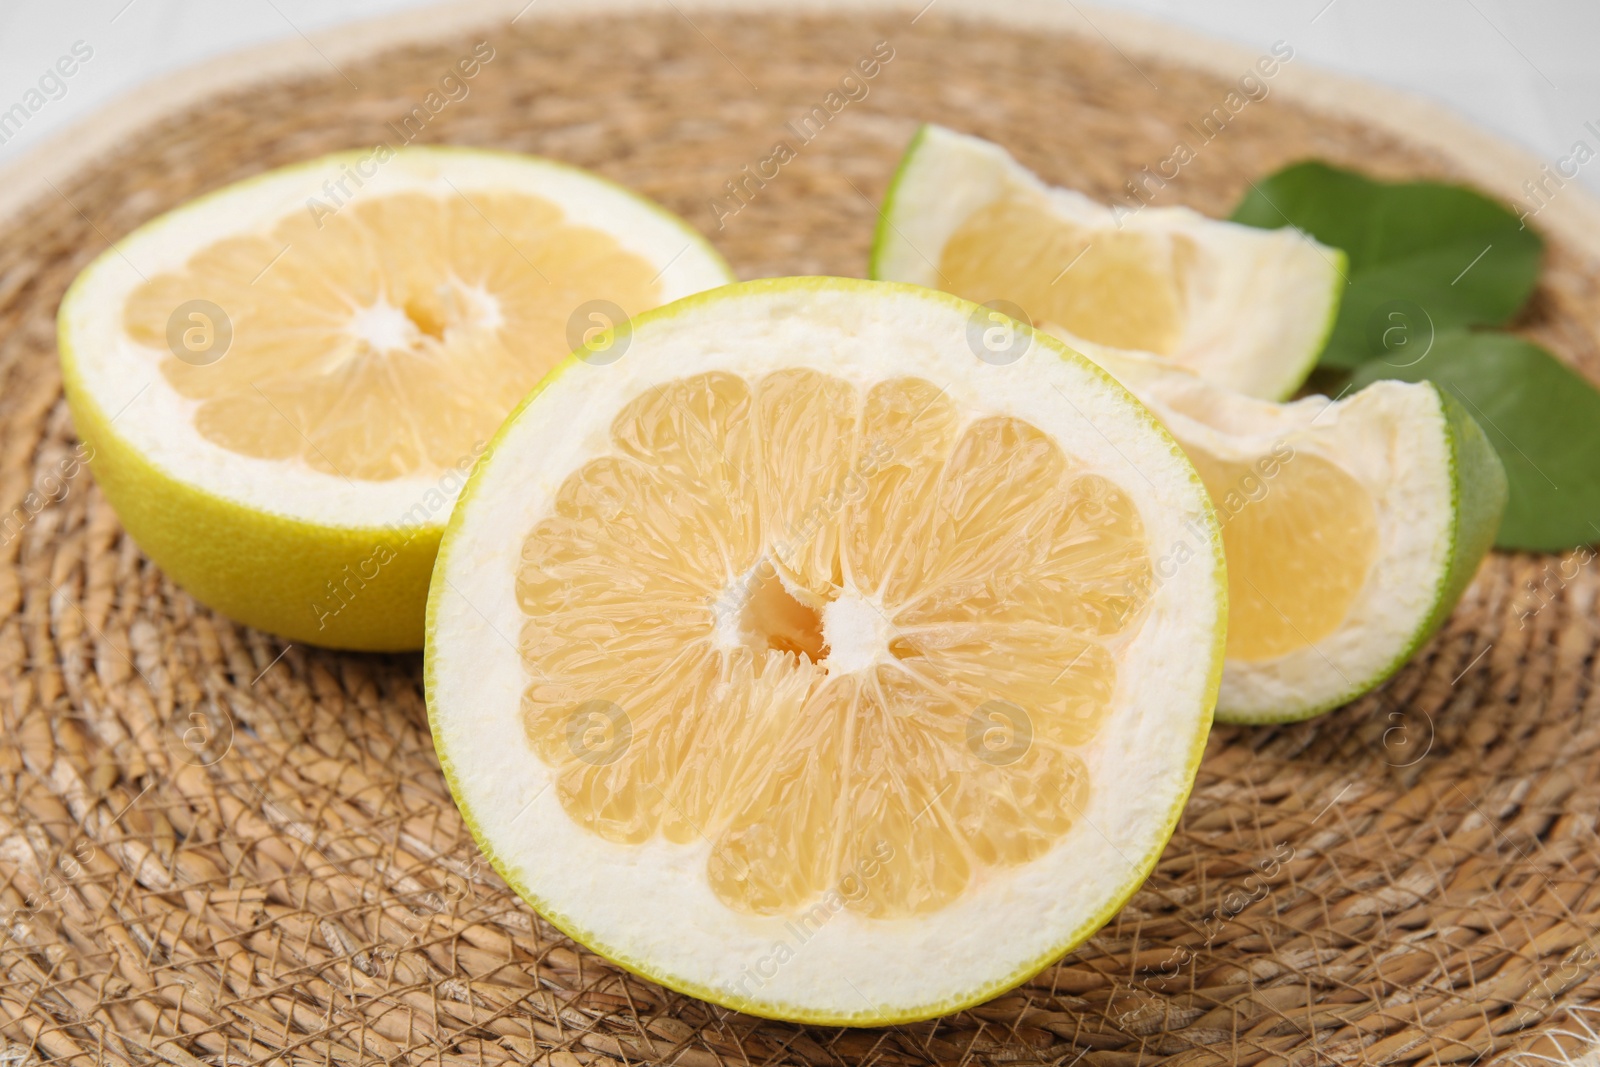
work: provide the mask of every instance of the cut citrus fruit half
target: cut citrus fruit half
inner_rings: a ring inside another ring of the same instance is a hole
[[[1180,442],[1209,489],[1221,523],[1228,561],[1229,617],[1226,664],[1216,716],[1223,721],[1265,723],[1301,720],[1348,702],[1379,685],[1405,663],[1448,617],[1494,540],[1508,491],[1502,464],[1479,426],[1452,396],[1431,383],[1377,382],[1344,400],[1315,396],[1279,405],[1229,393],[1156,359],[1100,355],[1101,364],[1147,403]],[[1178,562],[1157,563],[1155,580]]]
[[[922,284],[1000,307],[1086,352],[1135,352],[1162,356],[1232,390],[1275,401],[1291,395],[1310,373],[1333,325],[1344,283],[1344,252],[1321,245],[1296,229],[1263,230],[1203,216],[1185,207],[1108,208],[1074,191],[1048,187],[996,144],[928,124],[912,140],[887,193],[872,251],[870,277]]]
[[[981,361],[970,346],[976,305],[919,287],[843,279],[785,278],[734,285],[641,316],[625,359],[605,368],[570,360],[512,415],[477,468],[446,531],[429,601],[426,683],[435,744],[451,788],[481,846],[508,883],[560,928],[617,963],[673,988],[748,1012],[793,1020],[868,1025],[934,1016],[979,1001],[1025,980],[1103,925],[1145,878],[1175,826],[1207,737],[1224,642],[1225,575],[1211,507],[1193,468],[1149,412],[1097,367],[1041,334],[1009,369]],[[1193,564],[1163,584],[1148,577],[1164,545],[1191,544]]]
[[[247,624],[305,643],[373,650],[420,648],[427,583],[439,537],[467,472],[507,413],[551,367],[598,331],[622,345],[614,330],[627,316],[731,279],[725,264],[688,225],[651,203],[589,173],[532,157],[467,149],[382,147],[277,170],[210,194],[145,225],[94,261],[77,279],[60,306],[59,333],[65,388],[79,434],[93,450],[95,479],[140,547],[197,599]]]

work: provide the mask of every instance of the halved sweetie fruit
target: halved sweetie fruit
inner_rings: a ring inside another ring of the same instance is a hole
[[[1345,255],[1293,229],[1264,230],[1209,218],[1183,207],[1105,206],[1071,190],[1048,187],[997,144],[928,124],[912,140],[885,197],[871,258],[869,276],[936,287],[979,302],[993,302],[1084,352],[1152,354],[1189,368],[1225,388],[1275,401],[1293,394],[1310,373],[1331,329],[1343,290]]]
[[[731,279],[725,264],[690,227],[656,205],[586,172],[532,157],[467,148],[387,148],[338,154],[228,186],[144,225],[95,260],[77,279],[60,307],[59,336],[65,388],[79,434],[92,449],[95,479],[140,547],[194,597],[236,619],[296,641],[354,649],[395,650],[421,647],[426,587],[439,537],[467,473],[507,413],[562,357],[597,333],[623,344],[615,329],[633,314]]]
[[[1150,406],[1179,441],[1209,489],[1221,524],[1228,559],[1229,609],[1227,656],[1216,717],[1227,722],[1266,723],[1305,719],[1365,694],[1397,671],[1448,617],[1494,541],[1507,492],[1503,466],[1478,424],[1450,394],[1431,383],[1377,382],[1342,400],[1313,395],[1290,404],[1273,404],[1228,393],[1187,372],[1153,359],[1100,355],[1101,363]],[[1171,563],[1157,561],[1156,580]]]
[[[663,984],[746,1012],[794,1020],[865,1025],[932,1017],[983,1000],[1025,980],[1102,926],[1146,877],[1168,838],[1192,783],[1210,723],[1224,640],[1226,581],[1214,517],[1196,472],[1151,414],[1101,370],[1052,339],[1033,333],[1010,367],[985,362],[973,337],[986,309],[918,286],[794,277],[732,285],[638,317],[625,358],[604,367],[573,359],[548,378],[502,428],[465,489],[442,545],[429,602],[426,684],[435,744],[454,796],[485,853],[508,882],[554,924],[608,958]],[[1165,581],[1151,580],[1156,560],[1182,542],[1190,563]]]

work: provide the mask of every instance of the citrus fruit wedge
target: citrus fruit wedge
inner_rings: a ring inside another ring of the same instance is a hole
[[[1180,449],[1143,407],[1096,366],[1043,335],[1008,369],[975,358],[968,330],[979,307],[925,288],[847,279],[787,278],[732,285],[638,317],[625,358],[602,368],[574,358],[547,379],[502,428],[472,476],[444,538],[429,600],[426,687],[436,748],[458,805],[501,876],[556,926],[618,964],[672,988],[760,1016],[861,1026],[924,1018],[977,1002],[1024,981],[1102,926],[1145,878],[1175,826],[1208,734],[1225,632],[1225,569],[1207,494]],[[1160,585],[1148,579],[1160,551],[1181,538],[1195,548],[1192,565]]]
[[[726,264],[684,223],[656,205],[586,172],[532,157],[473,149],[383,148],[322,158],[231,185],[156,219],[115,244],[78,277],[60,306],[59,341],[65,387],[78,433],[92,449],[95,479],[140,548],[198,600],[242,622],[300,642],[367,650],[420,648],[427,584],[439,537],[468,471],[506,414],[549,369],[585,340],[639,311],[730,280]]]
[[[1452,395],[1431,383],[1376,382],[1343,400],[1314,396],[1280,405],[1232,394],[1156,359],[1100,355],[1102,364],[1148,404],[1183,446],[1211,493],[1223,534],[1228,562],[1229,606],[1227,657],[1216,715],[1223,722],[1268,723],[1302,720],[1352,700],[1381,684],[1409,659],[1449,616],[1493,542],[1508,493],[1504,468],[1479,425]],[[1184,563],[1177,558],[1156,562],[1155,578]]]
[[[1264,230],[1209,218],[1183,207],[1107,207],[1071,190],[1048,187],[997,144],[927,124],[913,138],[886,193],[871,256],[869,276],[926,285],[995,306],[1065,340],[1080,351],[1128,351],[1162,356],[1236,392],[1276,401],[1292,394],[1308,376],[1331,331],[1344,285],[1345,255],[1292,228]]]

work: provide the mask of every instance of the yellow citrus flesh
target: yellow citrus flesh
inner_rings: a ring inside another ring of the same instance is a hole
[[[1228,564],[1229,583],[1228,658],[1252,662],[1273,659],[1322,640],[1340,628],[1366,581],[1379,546],[1376,510],[1370,493],[1350,474],[1327,459],[1302,451],[1294,453],[1264,478],[1260,464],[1223,461],[1196,447],[1186,451],[1217,506]]]
[[[609,449],[571,474],[523,545],[516,592],[525,618],[519,649],[530,678],[520,711],[532,754],[556,770],[560,802],[574,822],[609,841],[635,845],[656,839],[707,849],[704,876],[720,901],[747,914],[788,914],[835,889],[853,912],[878,919],[932,912],[952,904],[988,875],[1038,858],[1071,828],[1094,787],[1081,754],[1112,709],[1121,652],[1143,624],[1152,571],[1145,529],[1131,500],[1108,477],[1087,470],[1041,430],[1018,418],[965,415],[928,380],[895,377],[865,389],[819,372],[795,368],[749,380],[727,372],[703,373],[642,392],[612,423]]]
[[[1079,228],[1053,214],[1044,203],[1005,197],[977,210],[956,229],[941,252],[940,287],[974,301],[1006,300],[1018,305],[1037,326],[1059,325],[1076,336],[1095,343],[1165,355],[1173,353],[1181,338],[1184,278],[1194,253],[1193,242],[1180,236]]]
[[[496,428],[521,397],[573,347],[567,335],[569,317],[585,300],[608,299],[630,316],[659,302],[654,268],[604,233],[568,222],[555,204],[527,193],[473,191],[443,198],[412,191],[351,203],[330,217],[296,211],[265,233],[224,238],[195,253],[181,269],[152,277],[131,293],[123,309],[123,324],[132,340],[159,350],[168,348],[168,320],[174,308],[199,298],[221,307],[234,333],[224,359],[201,367],[168,355],[161,367],[173,390],[196,403],[194,422],[202,436],[225,449],[257,458],[294,461],[351,479],[384,480],[450,469]]]

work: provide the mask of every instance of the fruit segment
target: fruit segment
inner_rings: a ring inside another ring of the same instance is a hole
[[[1231,494],[1250,501],[1236,510],[1223,507],[1222,532],[1229,565],[1229,627],[1226,652],[1229,659],[1254,662],[1273,659],[1319,642],[1339,629],[1366,584],[1379,548],[1377,514],[1371,493],[1344,468],[1303,448],[1290,454],[1269,482],[1261,480],[1254,464],[1220,460],[1193,446],[1187,453],[1215,501],[1222,502]]]
[[[523,544],[516,591],[524,618],[519,651],[529,679],[520,710],[532,755],[556,769],[559,798],[569,817],[605,840],[636,844],[655,838],[706,849],[706,881],[727,906],[751,914],[792,914],[837,889],[854,912],[879,919],[934,912],[959,899],[989,872],[1034,861],[1078,823],[1093,788],[1082,754],[1114,705],[1120,651],[1141,628],[1152,580],[1149,546],[1137,509],[1112,480],[1085,467],[1025,420],[965,413],[928,380],[897,376],[864,388],[818,371],[797,368],[751,379],[716,371],[645,389],[612,423],[611,450],[573,472]]]
[[[131,292],[123,308],[124,327],[134,342],[165,352],[172,309],[199,298],[221,307],[233,331],[226,358],[201,366],[165,355],[160,367],[171,388],[195,403],[194,423],[204,438],[233,452],[264,459],[300,461],[314,470],[358,480],[381,481],[450,469],[494,431],[509,410],[572,348],[568,318],[585,301],[610,300],[631,315],[659,303],[656,269],[605,233],[569,222],[554,203],[527,193],[470,191],[443,197],[409,191],[350,203],[329,217],[296,211],[262,235],[227,237],[195,252],[181,269],[152,277]]]
[[[1050,211],[1048,203],[1009,196],[980,208],[960,224],[940,254],[940,288],[974,301],[1007,300],[1022,306],[1040,328],[1060,327],[1079,338],[1105,345],[1169,356],[1181,341],[1184,310],[1183,291],[1188,266],[1195,260],[1193,242],[1183,235],[1086,229],[1072,224]]]

